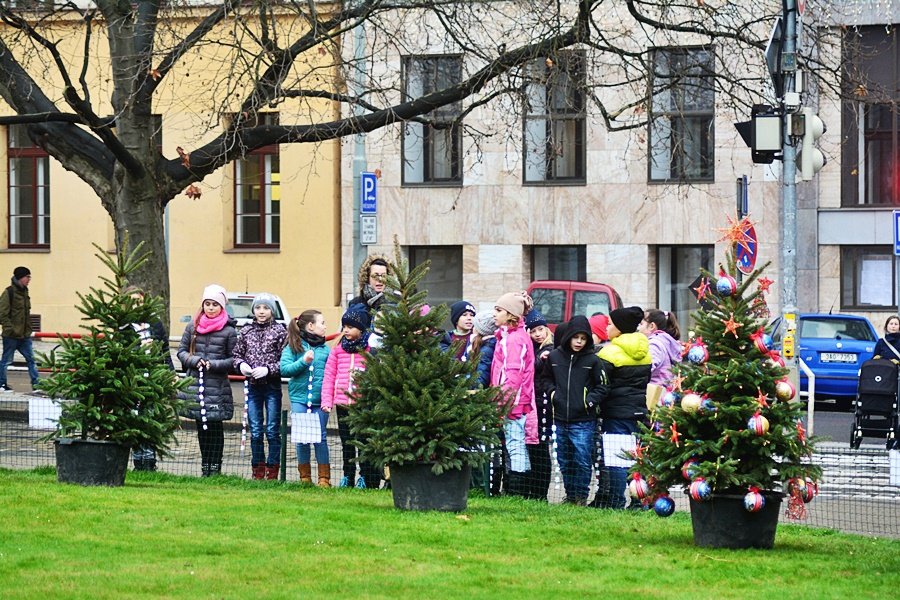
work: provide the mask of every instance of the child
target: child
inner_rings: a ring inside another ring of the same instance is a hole
[[[598,355],[608,379],[608,394],[601,406],[602,434],[636,434],[639,428],[638,423],[647,417],[646,390],[650,375],[651,365],[648,338],[637,331],[645,313],[639,306],[611,310],[607,332],[611,342],[601,349]],[[600,483],[594,507],[620,509],[625,507],[624,493],[627,481],[627,468],[602,466]]]
[[[330,487],[330,462],[326,434],[328,413],[322,410],[321,403],[322,388],[326,363],[330,352],[325,343],[326,326],[324,316],[318,310],[306,310],[298,317],[290,321],[287,331],[287,345],[282,352],[280,365],[282,376],[289,377],[288,390],[292,412],[311,412],[318,416],[321,429],[321,441],[313,444],[317,466],[319,487]],[[298,467],[301,483],[312,483],[309,444],[296,444]]]
[[[187,407],[187,415],[196,420],[201,457],[202,477],[221,474],[224,445],[224,432],[223,421],[231,419],[233,415],[233,404],[231,388],[228,376],[233,364],[232,355],[237,342],[236,321],[228,315],[225,309],[227,302],[224,288],[218,285],[208,285],[203,292],[201,309],[185,329],[178,349],[177,356],[187,375],[195,379],[189,389],[193,394],[194,401]]]
[[[467,361],[472,350],[473,322],[476,312],[472,304],[464,300],[460,300],[450,306],[450,320],[455,330],[444,333],[439,346],[442,351],[455,350],[455,355],[458,361]]]
[[[598,353],[609,341],[607,330],[609,322],[609,318],[600,312],[588,318],[591,329],[594,348],[594,353]]]
[[[597,410],[606,395],[606,375],[597,356],[593,352],[590,325],[587,318],[579,315],[572,318],[566,327],[558,347],[552,351],[542,365],[541,388],[551,397],[556,434],[557,456],[566,492],[566,502],[582,505],[586,503],[589,492],[595,447],[595,437],[597,422]]]
[[[274,320],[275,298],[268,293],[261,293],[254,298],[251,307],[254,320],[242,328],[233,354],[234,366],[249,380],[247,404],[251,441],[251,459],[253,479],[276,480],[279,474],[281,449],[280,420],[282,397],[280,366],[280,358],[286,334],[285,328]],[[264,430],[269,450],[267,459],[265,453]]]
[[[652,309],[645,312],[645,317],[639,326],[638,331],[648,337],[651,360],[651,372],[649,383],[664,386],[668,385],[672,377],[672,365],[682,361],[682,344],[677,340],[680,336],[680,329],[674,313],[657,309]]]
[[[531,467],[526,445],[526,415],[532,411],[534,404],[534,355],[531,340],[522,324],[525,315],[532,307],[532,300],[526,293],[506,293],[495,302],[494,317],[498,329],[495,335],[497,341],[491,367],[491,385],[500,388],[504,391],[502,400],[509,411],[503,420],[503,431],[505,443],[507,490],[509,494],[520,495],[524,493],[524,477]]]
[[[478,357],[478,385],[472,387],[486,387],[490,385],[490,374],[496,342],[494,335],[497,329],[492,310],[478,312],[473,319],[472,347],[469,356]]]
[[[342,317],[342,338],[331,351],[326,363],[321,396],[321,408],[326,413],[330,413],[333,407],[337,410],[339,436],[341,440],[344,474],[340,482],[339,487],[349,487],[355,478],[356,470],[356,448],[352,445],[349,425],[346,420],[349,412],[347,407],[352,403],[349,393],[353,390],[353,376],[355,371],[360,371],[365,369],[366,332],[370,325],[370,316],[364,304],[354,304],[349,307]],[[360,477],[356,482],[356,488],[377,488],[380,484],[380,477],[375,469],[363,462],[360,466]]]
[[[535,359],[535,401],[533,409],[526,417],[526,446],[531,464],[531,469],[524,486],[525,497],[546,501],[552,470],[552,464],[550,454],[550,442],[552,438],[552,413],[548,396],[537,392],[539,379],[543,363],[553,348],[554,338],[545,318],[537,309],[533,309],[525,315],[525,326],[531,338]]]

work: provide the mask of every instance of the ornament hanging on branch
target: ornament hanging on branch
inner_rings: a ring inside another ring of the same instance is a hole
[[[669,517],[675,512],[675,504],[671,497],[667,495],[661,495],[655,502],[653,507],[656,514],[661,517]]]
[[[709,358],[709,353],[708,349],[701,339],[703,338],[697,338],[697,340],[689,349],[687,353],[688,361],[696,365],[704,364]]]
[[[711,286],[710,286],[708,278],[704,277],[701,280],[699,285],[695,288],[693,288],[697,295],[698,302],[702,302],[706,296],[706,295],[710,293]]]
[[[694,500],[700,502],[708,500],[711,494],[711,489],[708,483],[703,478],[699,478],[691,483],[689,490],[690,497]]]
[[[730,315],[728,320],[721,320],[725,327],[723,332],[726,334],[732,333],[736,339],[738,338],[738,334],[737,330],[741,327],[743,327],[742,323],[734,321],[734,314],[733,311]]]
[[[767,418],[763,416],[757,411],[748,421],[748,429],[758,436],[763,436],[769,431],[769,422]]]
[[[693,413],[698,411],[703,401],[702,397],[695,393],[691,392],[684,395],[681,400],[681,407],[684,411]]]
[[[650,489],[648,483],[643,479],[639,473],[635,473],[628,487],[629,493],[632,498],[642,501],[650,495]]]
[[[760,328],[750,335],[750,339],[761,353],[768,355],[772,350],[773,341],[771,336],[765,333],[764,328]]]
[[[719,296],[725,297],[729,297],[733,295],[737,292],[737,283],[734,277],[723,273],[721,273],[716,283],[716,290]]]
[[[793,399],[796,394],[796,390],[793,384],[787,379],[783,379],[776,382],[775,387],[776,397],[780,400],[785,402]]]
[[[698,464],[697,460],[692,458],[684,462],[682,469],[682,475],[685,480],[692,481],[696,476],[698,468]]]
[[[765,499],[757,487],[750,487],[748,492],[744,497],[744,509],[752,513],[759,512],[765,505]]]
[[[774,282],[770,279],[764,276],[757,279],[758,291],[765,293],[769,293],[769,288]]]

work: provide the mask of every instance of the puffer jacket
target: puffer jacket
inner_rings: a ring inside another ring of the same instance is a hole
[[[507,416],[511,419],[516,419],[531,412],[534,407],[534,354],[532,340],[523,326],[520,324],[513,328],[506,326],[499,328],[495,334],[497,341],[491,367],[491,385],[502,389],[507,392],[501,402],[509,402],[510,410]]]
[[[231,419],[233,415],[233,401],[231,387],[228,377],[233,365],[232,354],[237,341],[236,320],[231,317],[225,326],[220,330],[204,334],[194,334],[194,322],[189,323],[186,327],[180,342],[177,356],[188,376],[195,379],[188,389],[188,404],[185,414],[188,418],[200,419],[201,415],[198,395],[199,391],[199,370],[197,366],[201,359],[210,361],[210,368],[204,371],[204,406],[208,421],[222,421]],[[194,337],[193,350],[191,352],[191,341]]]
[[[293,412],[302,412],[309,408],[319,408],[321,404],[322,389],[327,361],[331,351],[324,343],[313,347],[305,340],[301,340],[302,350],[296,353],[290,346],[286,346],[281,354],[280,369],[283,376],[289,378],[288,387],[288,394]],[[313,361],[308,365],[303,357],[309,350],[313,350]]]
[[[477,367],[478,383],[480,387],[485,388],[490,385],[490,380],[491,368],[497,339],[491,336],[483,339],[479,350],[478,357],[479,362]]]
[[[28,288],[19,284],[13,277],[10,286],[3,290],[0,299],[0,324],[2,324],[2,336],[18,339],[24,339],[31,336],[32,332],[29,318],[31,305]],[[10,299],[10,290],[12,290],[12,296]]]
[[[322,387],[321,406],[323,410],[329,411],[336,405],[346,406],[353,403],[348,395],[353,389],[353,374],[357,371],[365,370],[365,355],[361,352],[348,353],[338,341],[332,349],[327,359]]]
[[[250,385],[273,384],[280,384],[281,373],[280,362],[286,335],[286,331],[283,325],[273,320],[260,324],[255,320],[241,328],[233,354],[233,364],[235,372],[240,372],[240,365],[245,362],[251,367],[268,367],[267,377],[263,379],[250,379]]]
[[[553,412],[553,419],[566,423],[596,421],[598,407],[602,404],[607,392],[607,377],[599,358],[593,352],[593,344],[588,342],[580,352],[574,353],[571,348],[570,341],[577,333],[583,333],[589,341],[591,332],[588,320],[581,315],[572,318],[557,348],[553,350],[543,364],[540,378],[540,388],[551,397]]]
[[[651,357],[651,375],[649,383],[666,386],[672,378],[672,364],[682,362],[682,344],[665,331],[658,330],[649,336],[649,349]]]
[[[600,350],[598,356],[607,375],[609,389],[605,401],[601,403],[601,418],[641,420],[647,415],[646,398],[646,391],[651,369],[651,359],[649,351],[649,341],[643,333],[636,333],[621,334]]]

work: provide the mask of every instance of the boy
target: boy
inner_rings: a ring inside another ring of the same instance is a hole
[[[551,351],[543,366],[541,380],[542,389],[550,396],[556,433],[557,456],[566,491],[566,501],[583,506],[588,498],[595,447],[595,435],[597,424],[597,409],[607,394],[607,379],[599,359],[593,352],[590,324],[585,316],[574,316],[566,325],[556,349]]]
[[[474,319],[476,312],[472,304],[463,299],[451,305],[450,310],[450,319],[454,329],[444,334],[440,343],[441,351],[455,350],[455,357],[460,361],[467,361],[471,350]]]

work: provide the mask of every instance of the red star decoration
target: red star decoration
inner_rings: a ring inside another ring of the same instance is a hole
[[[646,447],[638,443],[632,453],[633,458],[634,458],[638,461],[642,460],[644,453]]]
[[[761,409],[762,408],[768,408],[769,406],[766,394],[761,391],[763,390],[758,390],[758,395],[756,399]]]
[[[758,287],[760,291],[765,292],[769,292],[769,288],[774,282],[774,281],[765,277],[761,277],[758,281]]]
[[[680,447],[680,443],[679,441],[680,435],[677,430],[677,424],[673,421],[671,428],[672,433],[670,438],[672,442],[674,442],[677,447]]]
[[[751,250],[749,244],[754,241],[747,233],[753,225],[747,216],[737,221],[726,215],[726,219],[729,221],[729,227],[717,230],[725,234],[717,242],[721,242],[726,240],[730,241],[733,245],[737,245],[741,246],[749,253]]]
[[[701,281],[699,287],[693,288],[695,292],[697,292],[698,301],[703,300],[710,290],[710,286],[708,278],[703,278]]]
[[[733,320],[734,314],[732,311],[728,320],[721,320],[725,326],[725,334],[732,333],[736,339],[738,336],[737,329],[744,325]]]
[[[673,391],[679,391],[679,392],[683,391],[682,384],[685,379],[685,377],[678,375],[672,377],[671,383]]]
[[[806,434],[805,429],[802,424],[802,421],[798,420],[797,422],[797,426],[798,438],[801,444],[806,445]]]

